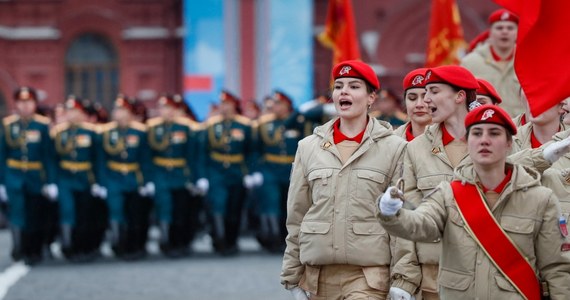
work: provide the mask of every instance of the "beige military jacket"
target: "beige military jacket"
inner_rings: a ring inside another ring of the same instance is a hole
[[[533,123],[527,123],[527,124],[517,128],[516,141],[519,149],[524,149],[531,148],[531,139],[532,127]],[[562,132],[566,130],[567,129],[567,125],[560,123],[561,128],[560,132]]]
[[[425,133],[408,143],[404,160],[404,169],[403,176],[405,180],[404,196],[406,200],[412,203],[416,206],[420,204],[425,196],[435,189],[439,183],[452,181],[454,169],[445,152],[442,140],[442,131],[439,124],[432,124],[426,128]],[[394,255],[394,267],[392,271],[393,282],[392,286],[399,287],[413,294],[418,288],[432,292],[437,292],[437,266],[440,260],[441,244],[437,238],[432,241],[414,243],[397,238]],[[513,141],[513,153],[508,159],[527,166],[533,166],[541,172],[551,165],[543,159],[541,150],[527,149],[523,151],[517,151],[516,141]],[[460,165],[469,162],[470,158],[466,155]],[[430,264],[430,267],[423,267]]]
[[[438,281],[440,299],[522,299],[511,284],[507,281],[464,227],[464,223],[458,211],[450,184],[444,181],[425,200],[415,211],[403,209],[394,217],[380,216],[381,223],[390,234],[417,241],[428,241],[442,239],[442,251]],[[552,191],[540,185],[540,176],[537,172],[515,164],[512,179],[506,186],[492,212],[502,227],[528,260],[533,268],[549,285],[552,299],[568,299],[570,295],[570,258],[561,254],[561,246],[563,242],[558,225],[560,210],[558,201]],[[454,178],[472,184],[476,184],[476,175],[471,162],[457,168]]]
[[[461,61],[461,65],[471,71],[473,75],[489,81],[497,91],[502,99],[500,106],[506,110],[512,118],[524,112],[524,108],[520,103],[520,85],[515,76],[514,65],[514,60],[510,61],[507,66],[503,69],[497,65],[491,54],[489,44],[485,44],[478,47],[472,52],[465,56]]]
[[[394,130],[394,134],[400,137],[405,140],[406,140],[406,132],[407,128],[410,123],[410,121],[409,121],[404,124],[400,126]]]
[[[339,152],[333,141],[333,125],[336,119],[316,128],[314,134],[300,141],[292,170],[287,203],[287,227],[288,233],[281,274],[281,283],[287,288],[298,285],[307,265],[312,266],[335,264],[347,264],[361,266],[385,266],[386,273],[381,284],[386,292],[389,287],[389,279],[388,268],[391,262],[390,240],[388,235],[377,220],[376,198],[389,187],[400,172],[402,155],[406,144],[404,140],[394,135],[388,123],[370,117],[359,149],[342,165]]]

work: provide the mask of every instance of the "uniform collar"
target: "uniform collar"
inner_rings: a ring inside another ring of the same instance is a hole
[[[502,182],[494,189],[492,191],[498,194],[501,194],[502,190],[503,191],[507,184],[511,180],[513,171],[513,169],[509,167],[507,167],[507,172]],[[486,193],[490,190],[485,187],[481,184],[480,184],[482,188],[484,193]]]
[[[441,123],[442,135],[442,142],[444,146],[448,145],[450,143],[454,140],[454,138],[447,130],[444,124],[445,123]]]
[[[504,59],[499,56],[494,50],[492,46],[490,46],[490,51],[494,61],[498,62],[503,61],[509,61],[513,59],[514,55],[514,48],[513,50],[509,56],[505,58]]]
[[[413,135],[411,122],[406,126],[405,135],[406,141],[410,142],[411,141],[416,137]]]
[[[340,124],[340,119],[338,119],[333,125],[333,140],[335,144],[337,144],[345,140],[352,141],[354,141],[360,144],[363,138],[364,134],[366,130],[366,127],[357,135],[353,137],[352,138],[348,137],[341,132],[339,128]],[[368,119],[367,122],[368,124]]]

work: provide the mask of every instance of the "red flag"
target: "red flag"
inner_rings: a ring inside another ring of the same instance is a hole
[[[528,100],[531,114],[537,116],[566,98],[570,96],[570,38],[570,28],[567,21],[567,15],[570,8],[570,0],[529,0],[525,1],[515,0],[494,0],[498,3],[519,16],[519,24],[514,64],[515,71]]]
[[[443,65],[454,64],[458,64],[466,48],[466,43],[463,36],[463,32],[460,15],[455,0],[432,0],[429,36],[426,64],[427,68]]]
[[[333,66],[342,61],[360,59],[360,53],[358,40],[354,18],[351,0],[329,0],[326,22],[324,32],[319,35],[318,39],[326,47],[333,49]]]

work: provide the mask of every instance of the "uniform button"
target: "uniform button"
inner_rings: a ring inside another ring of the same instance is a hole
[[[370,229],[369,228],[368,233],[372,233],[372,230]]]
[[[341,212],[339,211],[341,210],[337,209],[335,211],[337,214]]]
[[[337,176],[342,177],[342,173],[338,173],[340,174]]]
[[[338,246],[334,246],[334,249],[337,250],[340,248]]]
[[[482,263],[481,260],[477,260],[477,264],[480,265]]]

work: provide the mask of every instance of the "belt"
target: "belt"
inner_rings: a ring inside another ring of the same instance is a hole
[[[118,172],[125,173],[134,172],[139,170],[139,164],[137,163],[124,163],[113,161],[108,161],[107,166],[112,170]]]
[[[291,155],[284,155],[268,154],[264,154],[264,159],[268,162],[283,164],[288,164],[293,163],[295,156]]]
[[[210,154],[211,158],[216,161],[226,163],[239,163],[244,161],[244,156],[241,154],[224,154],[216,152],[214,152]]]
[[[74,172],[77,171],[86,171],[91,170],[92,166],[93,165],[89,162],[84,162],[64,161],[60,161],[60,166],[62,169]]]
[[[14,159],[8,159],[7,162],[7,166],[11,168],[23,170],[42,170],[43,166],[41,162],[37,161],[22,161]]]
[[[180,158],[181,159],[175,158],[154,157],[153,160],[154,164],[161,167],[168,168],[181,168],[186,166],[186,159]]]

